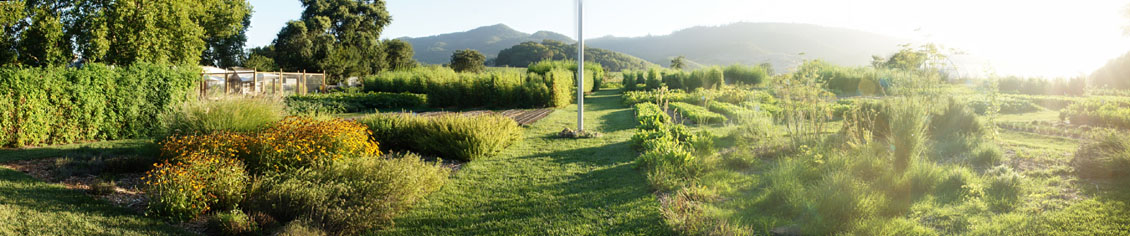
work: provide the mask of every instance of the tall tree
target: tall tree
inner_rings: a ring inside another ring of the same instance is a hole
[[[287,52],[275,58],[281,68],[289,70],[302,70],[325,71],[332,74],[334,78],[342,78],[350,76],[360,76],[375,73],[388,67],[379,39],[383,28],[391,22],[391,17],[387,11],[383,0],[302,0],[304,10],[300,20],[289,22],[280,32],[274,43],[277,50]]]
[[[480,72],[485,71],[485,56],[476,50],[470,49],[463,50],[456,50],[452,55],[450,67],[457,72]]]
[[[396,70],[409,69],[414,68],[418,63],[413,59],[414,53],[412,45],[405,41],[397,39],[383,41],[383,44],[386,56],[386,62],[388,63],[389,69]]]
[[[0,65],[14,63],[17,59],[17,53],[16,46],[17,40],[16,33],[18,29],[17,25],[24,17],[24,7],[25,5],[23,1],[18,0],[16,1],[0,1]]]
[[[49,9],[45,5],[34,9],[29,26],[21,33],[17,47],[18,57],[21,64],[32,66],[55,66],[62,65],[70,61],[73,56],[70,49],[70,42],[64,38],[64,27],[58,14]]]
[[[200,64],[205,65],[224,67],[239,66],[244,58],[243,48],[246,41],[246,31],[250,24],[252,8],[248,2],[243,0],[204,0],[199,3],[204,5],[204,13],[196,15],[196,21],[204,28],[205,42],[206,47],[201,56]]]
[[[499,52],[494,64],[496,66],[515,66],[513,67],[527,66],[531,63],[537,62],[554,58],[555,52],[551,49],[543,44],[531,41],[527,41],[506,49],[504,49]]]

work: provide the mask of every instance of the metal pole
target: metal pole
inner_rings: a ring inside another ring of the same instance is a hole
[[[583,92],[584,84],[584,50],[583,27],[583,0],[577,0],[577,36],[578,44],[577,51],[578,49],[577,64],[577,94],[578,116],[578,131],[583,131],[584,129],[583,113],[584,109],[583,101],[584,91]]]

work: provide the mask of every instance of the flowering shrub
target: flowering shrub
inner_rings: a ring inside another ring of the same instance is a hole
[[[182,156],[175,160],[170,160],[154,165],[154,169],[146,173],[145,180],[145,190],[150,198],[148,212],[155,215],[169,218],[175,221],[181,221],[191,219],[212,209],[223,209],[232,208],[242,200],[246,188],[245,184],[249,179],[242,163],[236,159],[196,153]]]
[[[380,152],[377,142],[369,140],[371,133],[367,127],[358,123],[338,119],[328,120],[318,120],[301,117],[291,117],[280,122],[258,134],[255,138],[256,143],[253,152],[246,161],[253,170],[260,171],[284,171],[289,169],[324,164],[347,157],[359,157],[380,156]]]
[[[251,153],[251,147],[255,139],[247,135],[237,133],[223,132],[217,132],[208,134],[196,135],[174,136],[167,139],[161,143],[162,147],[161,152],[164,157],[175,159],[193,154],[215,155],[216,156],[241,159],[245,156]]]

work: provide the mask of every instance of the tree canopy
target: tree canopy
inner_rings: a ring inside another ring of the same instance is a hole
[[[305,8],[299,20],[289,22],[278,34],[274,44],[275,50],[289,52],[276,55],[274,59],[283,70],[293,70],[324,71],[334,76],[335,79],[352,76],[362,76],[378,72],[388,67],[385,57],[385,53],[380,44],[380,34],[385,26],[391,23],[391,15],[386,11],[384,0],[301,0]]]
[[[476,50],[470,49],[466,49],[462,50],[456,50],[452,55],[450,67],[457,72],[481,72],[485,71],[485,56]]]
[[[525,42],[503,50],[499,52],[498,57],[494,59],[493,65],[498,66],[525,67],[530,64],[545,60],[575,60],[576,54],[576,44],[566,44],[562,42],[553,40],[544,40],[540,43],[531,41]],[[586,61],[595,62],[600,64],[609,71],[619,71],[627,69],[638,70],[644,70],[651,67],[657,67],[657,65],[629,55],[617,52],[596,48],[586,47],[585,52],[585,57]]]

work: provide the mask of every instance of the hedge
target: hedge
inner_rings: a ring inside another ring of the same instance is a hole
[[[522,130],[515,121],[507,117],[494,114],[486,115],[468,116],[453,114],[427,117],[409,114],[376,114],[357,119],[359,123],[366,125],[372,132],[372,137],[381,144],[382,150],[395,151],[406,151],[448,159],[467,161],[485,158],[498,153],[518,140],[522,134]]]
[[[573,100],[572,75],[565,69],[556,69],[540,74],[525,74],[514,71],[502,71],[483,73],[457,73],[449,68],[439,67],[421,67],[409,70],[382,72],[364,79],[364,91],[426,94],[428,105],[434,107],[470,108],[477,107],[512,108],[543,107],[563,107]]]
[[[7,67],[0,68],[0,145],[14,147],[49,144],[64,144],[90,140],[122,139],[150,137],[159,133],[160,127],[159,115],[171,109],[174,105],[191,98],[197,85],[200,68],[193,66],[173,66],[143,63],[122,67],[114,67],[98,64],[89,64],[77,69],[56,67],[44,68],[29,68]]]
[[[304,103],[307,104],[316,104],[325,107],[330,107],[339,108],[344,112],[352,112],[371,111],[377,109],[402,108],[417,108],[427,106],[427,95],[423,94],[378,92],[368,92],[366,93],[332,93],[324,94],[294,95],[286,98],[286,103],[290,106]]]
[[[577,68],[575,61],[561,61],[563,60],[551,61],[547,60],[530,64],[527,69],[528,72],[536,74],[543,75],[551,71],[560,69],[563,70],[568,70],[572,76],[570,80],[572,84],[576,83],[575,77]],[[597,91],[603,83],[604,75],[605,73],[603,68],[600,64],[589,62],[585,62],[585,74],[584,91],[587,92]]]

